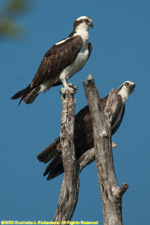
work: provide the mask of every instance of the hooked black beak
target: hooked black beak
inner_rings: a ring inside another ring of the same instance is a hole
[[[93,21],[90,25],[93,29],[94,26]]]
[[[135,87],[135,83],[134,83],[130,86],[130,90],[133,92]]]

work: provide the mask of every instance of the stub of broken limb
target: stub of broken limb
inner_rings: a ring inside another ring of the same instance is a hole
[[[113,187],[112,189],[113,195],[117,198],[118,198],[122,197],[125,192],[126,192],[129,187],[129,186],[126,182],[124,183],[123,183],[121,187]]]
[[[119,145],[114,142],[112,142],[112,148],[115,148]]]

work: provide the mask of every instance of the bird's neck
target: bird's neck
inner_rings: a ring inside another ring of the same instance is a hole
[[[125,103],[129,97],[129,94],[126,90],[122,89],[117,93],[121,96],[123,103]]]
[[[82,40],[83,40],[83,44],[87,43],[89,38],[89,27],[88,26],[84,24],[81,24],[75,28],[72,33],[74,37],[75,36],[77,35],[81,36]]]
[[[83,43],[84,43],[88,42],[89,36],[89,32],[85,30],[77,30],[76,33],[76,35],[80,35],[83,41]]]

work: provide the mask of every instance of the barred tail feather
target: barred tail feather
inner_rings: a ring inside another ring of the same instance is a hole
[[[59,137],[55,139],[54,142],[41,152],[37,157],[38,160],[42,162],[46,163],[50,161],[50,162],[47,167],[43,175],[45,175],[44,176],[48,174],[47,180],[49,180],[57,176],[62,173],[63,173],[63,166],[62,162],[61,153],[60,139]]]
[[[31,88],[31,87],[29,84],[26,88],[18,92],[10,98],[12,99],[16,99],[21,98],[20,103],[19,101],[19,105],[21,102],[24,102],[28,104],[31,104],[35,99],[38,95],[40,90],[40,87],[39,86],[34,88]]]
[[[21,90],[12,96],[11,99],[16,99],[20,98],[29,93],[31,89],[30,85],[29,84],[26,88]]]
[[[60,151],[60,147],[59,144],[60,146],[60,141],[59,137],[55,139],[54,142],[41,152],[37,157],[38,160],[42,162],[46,163],[56,156],[59,151]]]

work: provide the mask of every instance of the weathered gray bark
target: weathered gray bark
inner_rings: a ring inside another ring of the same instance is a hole
[[[83,154],[79,159],[79,162],[80,174],[81,172],[84,168],[95,160],[95,152],[94,148],[92,148],[90,149]],[[113,141],[112,144],[112,148],[116,148],[117,147],[117,143],[116,145]]]
[[[74,144],[74,122],[75,104],[76,102],[74,98],[74,93],[72,94],[68,91],[67,90],[64,94],[62,90],[62,96],[61,94],[62,102],[62,109],[61,126],[60,139],[61,145],[62,157],[64,169],[64,176],[60,193],[59,200],[55,215],[53,220],[58,222],[65,221],[70,221],[74,212],[78,198],[79,188],[79,167],[77,163],[76,158]],[[76,89],[73,85],[74,91],[76,90]]]
[[[94,143],[95,155],[97,170],[100,189],[102,202],[103,214],[104,225],[123,225],[122,218],[122,196],[129,186],[125,182],[120,189],[118,185],[115,173],[113,158],[112,150],[111,131],[111,126],[110,126],[113,114],[117,108],[118,100],[116,93],[112,90],[109,95],[106,107],[104,112],[102,108],[101,104],[99,100],[100,99],[92,74],[87,77],[88,83],[83,82],[85,92],[89,106],[90,111],[92,116],[93,131]]]
[[[88,76],[88,84],[83,82],[88,102],[92,117],[93,127],[94,144],[94,148],[90,149],[83,154],[80,158],[78,162],[76,161],[74,145],[74,121],[75,101],[72,95],[68,91],[62,94],[62,103],[63,105],[61,123],[61,132],[60,136],[62,155],[64,170],[64,178],[62,184],[58,205],[54,218],[54,221],[60,222],[65,221],[70,221],[72,216],[75,209],[78,198],[79,188],[79,174],[82,170],[85,167],[96,159],[96,163],[99,182],[101,193],[103,211],[104,225],[122,225],[122,196],[129,186],[125,182],[119,189],[117,182],[114,167],[112,151],[112,147],[117,147],[111,140],[111,121],[116,110],[118,105],[118,101],[117,94],[112,90],[109,95],[106,106],[104,112],[101,106],[99,95],[92,76]]]

